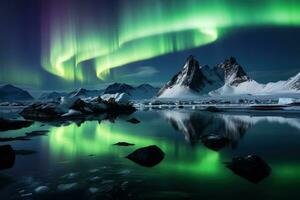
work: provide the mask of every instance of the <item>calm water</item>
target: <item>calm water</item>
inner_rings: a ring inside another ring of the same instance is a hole
[[[139,111],[130,116],[138,119],[142,122],[138,124],[132,124],[126,121],[127,117],[120,117],[113,122],[107,121],[88,121],[76,124],[61,125],[53,126],[36,123],[31,127],[15,131],[0,132],[1,137],[10,137],[20,135],[33,130],[50,130],[48,136],[36,137],[29,141],[17,141],[6,143],[0,143],[0,145],[11,144],[14,149],[34,150],[38,152],[30,155],[18,155],[12,169],[0,171],[0,199],[37,199],[51,197],[67,199],[68,195],[75,194],[78,199],[88,199],[116,188],[122,188],[123,196],[129,195],[133,199],[198,199],[203,197],[213,199],[230,199],[234,198],[253,199],[280,199],[297,197],[300,189],[300,118],[275,116],[252,116],[240,114],[218,114],[196,111],[173,110],[171,111]],[[259,183],[254,184],[236,175],[224,166],[223,162],[230,161],[233,156],[243,156],[249,154],[256,154],[263,158],[272,168],[271,175]],[[149,146],[153,144],[159,146],[165,153],[165,158],[161,163],[151,169],[140,166],[124,157],[139,147]],[[200,136],[209,133],[221,134],[230,138],[232,142],[227,146],[219,151],[210,150],[201,143]],[[34,190],[39,186],[46,186],[50,189],[42,195],[37,196]],[[117,142],[125,142],[134,143],[136,146],[124,147],[111,145]],[[74,186],[71,190],[66,190],[63,196],[59,196],[61,187]]]

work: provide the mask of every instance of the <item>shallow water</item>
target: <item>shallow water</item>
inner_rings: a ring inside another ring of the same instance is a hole
[[[154,111],[139,111],[129,116],[122,116],[113,121],[87,121],[80,124],[73,124],[54,126],[47,125],[43,126],[37,122],[31,127],[13,131],[0,132],[1,137],[8,137],[17,136],[33,130],[50,130],[47,136],[34,137],[31,141],[17,141],[0,143],[0,145],[9,144],[16,150],[34,150],[38,152],[30,155],[17,155],[13,168],[0,171],[0,197],[7,199],[31,199],[56,198],[67,199],[68,195],[74,200],[74,194],[77,199],[96,199],[103,194],[115,191],[117,196],[135,199],[198,199],[203,197],[213,199],[230,199],[234,198],[253,199],[271,199],[296,198],[298,194],[300,179],[300,118],[285,116],[262,116],[238,114],[212,113],[201,111],[175,110],[158,110]],[[224,162],[229,161],[236,156],[244,156],[250,154],[257,154],[266,161],[273,171],[269,176],[257,184],[252,183],[243,178],[236,175],[224,166]],[[136,149],[154,144],[161,148],[165,154],[163,161],[154,167],[150,168],[140,166],[124,157]],[[200,139],[204,134],[222,134],[232,141],[224,148],[219,151],[214,151],[203,145]],[[118,142],[128,142],[136,145],[125,147],[111,145]],[[49,190],[39,193],[34,191],[39,186],[47,186]],[[133,125],[125,120],[133,117],[142,122]]]

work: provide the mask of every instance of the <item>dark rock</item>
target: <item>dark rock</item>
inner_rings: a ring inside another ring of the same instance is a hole
[[[72,105],[71,107],[70,105],[70,109],[72,109],[82,112],[80,113],[85,113],[85,114],[89,113],[93,113],[93,111],[89,104],[80,99],[77,99]]]
[[[117,142],[119,143],[115,143],[114,145],[121,146],[132,146],[135,144],[124,142]]]
[[[211,112],[221,112],[222,110],[214,106],[209,106],[204,110]]]
[[[226,58],[224,62],[217,65],[217,68],[222,69],[223,71],[225,83],[229,84],[232,86],[237,86],[241,83],[248,81],[252,80],[251,79],[244,70],[242,66],[238,63],[234,57]]]
[[[265,161],[258,156],[256,155],[250,155],[243,157],[239,157],[233,158],[231,162],[226,163],[226,167],[230,169],[236,174],[244,178],[253,183],[257,183],[264,179],[264,178],[268,177],[271,172],[271,169]]]
[[[15,162],[15,153],[11,146],[9,145],[3,145],[1,146],[0,147],[0,170],[2,170],[12,168]]]
[[[35,103],[23,109],[20,113],[20,115],[27,119],[45,119],[47,120],[52,119],[56,119],[62,115],[63,113],[58,110],[57,108],[58,104],[56,103]]]
[[[160,148],[155,145],[151,145],[146,147],[140,148],[136,150],[130,154],[125,158],[127,158],[136,163],[142,166],[148,167],[152,167],[156,165],[161,162],[164,158],[164,153]]]
[[[212,135],[206,135],[202,137],[202,143],[207,147],[210,149],[217,151],[221,149],[226,146],[229,143],[229,139],[223,136],[219,135],[215,135],[211,134]]]
[[[19,129],[26,127],[28,127],[32,125],[33,123],[32,121],[22,120],[12,120],[8,119],[0,118],[0,131],[14,130]]]
[[[132,119],[126,120],[131,123],[136,124],[140,123],[140,121],[135,118],[130,118]]]

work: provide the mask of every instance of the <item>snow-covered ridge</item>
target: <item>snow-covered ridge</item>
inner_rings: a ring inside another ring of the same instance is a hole
[[[175,98],[188,97],[190,98],[197,95],[202,94],[208,93],[208,92],[221,86],[223,81],[219,71],[215,69],[211,69],[207,66],[202,66],[200,67],[199,63],[193,56],[189,56],[181,71],[180,71],[175,75],[172,78],[167,84],[163,86],[157,94],[157,98]]]
[[[300,93],[300,73],[286,81],[271,82],[266,84],[262,84],[257,82],[248,76],[241,65],[237,61],[236,59],[232,57],[225,59],[225,61],[212,68],[205,65],[204,66],[200,66],[197,60],[191,55],[187,60],[183,67],[168,83],[163,86],[157,94],[157,98],[197,98],[201,95],[219,96],[242,95],[271,95],[273,94]]]
[[[299,93],[300,95],[300,74],[299,72],[296,76],[292,77],[286,81],[271,82],[266,84],[261,84],[253,80],[246,81],[236,86],[231,86],[233,85],[226,84],[222,87],[209,93],[209,95],[213,96],[224,95],[231,95],[250,94],[263,95],[274,94],[295,93]]]

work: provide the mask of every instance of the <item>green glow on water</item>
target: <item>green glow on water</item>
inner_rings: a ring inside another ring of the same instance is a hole
[[[104,80],[110,69],[134,62],[205,45],[213,42],[224,36],[225,33],[240,27],[273,26],[300,26],[300,1],[292,0],[283,1],[279,0],[246,1],[234,0],[190,0],[186,1],[174,0],[165,1],[161,0],[150,1],[146,0],[138,1],[124,1],[117,9],[118,17],[108,24],[91,22],[92,20],[84,15],[80,9],[75,9],[73,3],[66,6],[61,12],[65,14],[63,19],[59,16],[55,16],[56,7],[51,8],[53,13],[49,15],[50,21],[47,33],[44,33],[42,59],[42,65],[44,69],[51,73],[71,81],[75,80],[86,81],[85,70],[85,61],[90,61],[94,64],[95,74],[99,78]],[[80,24],[77,20],[80,15]]]
[[[222,176],[222,164],[218,153],[204,148],[199,148],[195,151],[189,153],[190,149],[183,144],[174,145],[168,140],[156,138],[151,136],[140,135],[122,131],[119,127],[109,123],[101,122],[101,124],[93,122],[87,122],[78,127],[74,124],[63,127],[58,127],[52,128],[49,134],[50,140],[50,151],[53,157],[58,157],[63,155],[66,159],[73,159],[80,156],[86,156],[92,154],[97,155],[117,157],[126,161],[124,157],[137,148],[155,144],[158,146],[165,152],[166,156],[162,163],[161,163],[156,167],[161,173],[173,171],[178,172],[194,174],[199,174],[203,176]],[[111,145],[121,141],[129,142],[134,144],[136,146],[123,148]],[[185,157],[189,154],[193,155],[193,157]]]
[[[165,153],[165,158],[160,164],[155,167],[161,174],[168,173],[175,173],[179,175],[190,176],[198,176],[210,178],[215,177],[226,177],[226,179],[235,177],[230,171],[225,168],[223,162],[229,158],[222,158],[220,152],[216,152],[208,149],[202,146],[192,148],[184,142],[178,142],[165,138],[160,138],[153,135],[132,132],[125,128],[131,125],[125,122],[120,122],[113,124],[109,122],[102,122],[99,124],[96,122],[85,122],[79,127],[74,124],[66,126],[51,128],[49,135],[49,141],[45,140],[49,144],[50,152],[52,159],[59,159],[62,155],[67,161],[81,157],[85,157],[91,154],[98,156],[108,156],[119,159],[126,164],[134,164],[124,158],[124,157],[136,149],[142,147],[155,144],[161,148]],[[288,181],[300,177],[299,171],[300,167],[300,163],[288,163],[284,164],[274,161],[269,163],[272,169],[272,178]],[[134,147],[120,147],[111,145],[120,141],[134,143]]]

